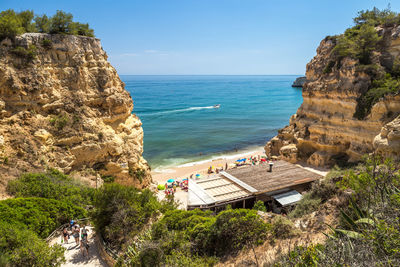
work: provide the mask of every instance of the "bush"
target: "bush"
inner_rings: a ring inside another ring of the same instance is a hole
[[[329,199],[336,194],[338,190],[335,183],[330,179],[326,178],[323,180],[314,182],[310,191],[303,195],[302,199],[297,203],[293,211],[289,212],[289,217],[294,218],[298,218],[317,210],[322,202],[323,203]],[[334,175],[332,171],[332,175]]]
[[[69,203],[51,199],[33,197],[31,198],[17,198],[4,200],[0,201],[0,216],[3,222],[7,222],[11,224],[23,225],[38,234],[41,238],[45,238],[61,224],[68,223],[71,218],[81,218],[85,217],[86,213],[82,208],[73,205]]]
[[[35,24],[37,28],[38,32],[43,33],[49,33],[50,31],[50,19],[45,15],[41,15],[43,16],[36,16],[35,19]]]
[[[366,159],[363,168],[359,167],[353,171],[349,171],[339,183],[342,188],[353,192],[349,205],[346,209],[341,211],[340,223],[337,230],[332,228],[325,245],[311,245],[305,248],[299,247],[278,262],[276,266],[311,266],[332,266],[400,266],[400,232],[399,228],[400,208],[400,178],[398,162],[393,162],[389,159],[383,160],[379,157],[373,156]]]
[[[400,79],[393,78],[388,72],[385,77],[381,79],[375,80],[372,83],[372,87],[368,91],[364,93],[357,99],[357,103],[356,112],[354,113],[354,117],[360,119],[364,119],[370,112],[374,104],[378,102],[382,98],[386,95],[391,94],[395,94],[400,92]]]
[[[274,238],[288,238],[297,235],[298,232],[295,227],[292,221],[281,215],[276,215],[278,216],[274,217],[271,223],[271,232]]]
[[[265,206],[263,201],[259,200],[256,202],[255,203],[253,207],[253,210],[256,210],[265,212],[267,211],[266,206]]]
[[[365,65],[370,63],[370,58],[373,51],[377,49],[378,42],[382,39],[381,38],[373,26],[369,24],[362,24],[364,25],[354,27],[346,30],[344,34],[338,37],[336,46],[333,51],[336,56],[340,59],[346,57],[352,57],[350,58],[358,59],[360,63]]]
[[[174,248],[184,248],[189,241],[192,253],[196,254],[212,256],[222,256],[234,253],[238,251],[244,247],[263,242],[266,237],[268,225],[262,221],[255,210],[237,209],[230,209],[223,211],[216,216],[209,212],[205,212],[197,209],[191,211],[177,210],[169,211],[165,213],[163,218],[152,227],[152,240],[160,243],[167,244],[166,240],[178,240],[169,246],[164,246],[163,250],[165,255],[170,255]]]
[[[224,255],[238,251],[247,245],[260,244],[265,240],[268,227],[261,219],[254,210],[238,209],[231,209],[223,211],[217,215],[214,223],[210,227],[210,234],[207,247],[209,255],[211,256],[215,253],[217,255]]]
[[[98,232],[113,246],[117,248],[131,240],[143,227],[148,222],[150,218],[157,214],[161,205],[157,200],[156,196],[148,189],[141,191],[133,187],[118,185],[120,184],[104,184],[104,186],[95,193],[94,204],[95,209],[91,216]]]
[[[72,22],[73,17],[71,13],[67,13],[60,10],[57,10],[56,14],[50,19],[50,30],[49,32],[53,34],[58,33],[70,33],[70,26]]]
[[[0,41],[6,38],[8,38],[12,39],[17,35],[21,34],[25,32],[25,30],[22,25],[17,13],[14,12],[16,11],[11,10],[8,10],[0,12]]]
[[[296,205],[293,211],[291,211],[288,215],[289,217],[294,218],[298,218],[303,216],[304,215],[309,214],[317,210],[321,203],[321,199],[319,198],[314,198],[310,193],[306,193],[303,197]]]
[[[51,49],[52,47],[52,41],[49,39],[43,39],[41,43],[42,46],[46,49]]]
[[[65,114],[60,114],[51,118],[50,121],[51,125],[52,125],[57,128],[57,130],[61,131],[69,122],[70,120],[67,114],[63,113]]]
[[[33,232],[13,223],[9,223],[2,221],[0,223],[0,266],[14,266],[18,267],[31,266],[39,266],[43,267],[52,266],[60,266],[64,261],[64,248],[58,245],[50,247],[47,245],[45,241],[37,237],[37,235]]]
[[[18,56],[27,60],[28,62],[31,61],[36,58],[37,54],[37,50],[36,46],[32,45],[31,45],[27,48],[29,49],[26,49],[20,46],[18,46],[11,50],[12,53]]]
[[[379,9],[375,7],[371,10],[361,11],[359,12],[357,17],[353,19],[355,24],[358,25],[369,24],[374,26],[383,25],[390,26],[396,23],[400,23],[400,15],[395,12],[391,11],[389,7],[383,10],[379,10]]]
[[[57,33],[79,35],[93,37],[95,32],[88,26],[90,25],[77,22],[73,22],[73,18],[72,14],[58,10],[55,15],[49,18],[45,15],[35,17],[34,12],[29,10],[18,12],[18,13],[10,9],[0,13],[0,40],[7,38],[14,39],[18,35],[26,32]]]
[[[141,182],[143,182],[143,177],[144,179],[146,172],[145,174],[145,170],[141,169],[134,169],[131,167],[129,167],[129,175],[133,178],[139,180]]]
[[[179,251],[167,256],[165,262],[166,266],[188,266],[205,267],[214,266],[218,262],[217,258],[213,257],[201,257],[194,255],[192,255],[182,252]]]
[[[45,173],[28,173],[21,175],[18,179],[8,182],[7,189],[8,193],[16,197],[37,197],[60,200],[66,202],[79,206],[84,207],[92,203],[94,193],[94,189],[87,186],[54,169],[50,169]]]
[[[336,62],[332,60],[331,59],[325,67],[323,71],[324,75],[325,74],[331,73],[334,66],[335,66]]]

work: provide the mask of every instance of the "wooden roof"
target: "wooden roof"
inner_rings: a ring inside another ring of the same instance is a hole
[[[242,167],[240,168],[230,169],[226,171],[228,173],[257,190],[256,194],[271,192],[297,185],[308,183],[323,177],[320,175],[285,161],[275,161],[271,172],[268,172],[269,168],[269,163],[264,163],[259,165]]]

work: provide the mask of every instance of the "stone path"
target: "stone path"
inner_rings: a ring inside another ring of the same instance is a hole
[[[86,227],[89,231],[88,241],[90,246],[89,249],[89,257],[84,257],[80,249],[80,246],[76,244],[74,239],[71,235],[67,244],[61,242],[61,236],[56,237],[52,240],[50,242],[51,245],[55,244],[59,244],[65,248],[66,248],[65,255],[66,262],[60,266],[65,267],[75,266],[98,267],[107,267],[106,263],[102,261],[99,254],[97,245],[95,241],[94,235],[94,231],[92,227]]]

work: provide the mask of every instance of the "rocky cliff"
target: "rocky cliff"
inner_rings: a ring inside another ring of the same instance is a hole
[[[58,169],[71,174],[112,176],[119,183],[145,187],[151,182],[149,166],[142,156],[143,148],[143,132],[139,118],[132,114],[133,102],[114,68],[110,65],[98,39],[94,38],[68,35],[54,35],[35,33],[26,33],[11,41],[7,39],[2,41],[0,48],[0,180],[4,186],[6,180],[11,179],[26,171],[39,171],[49,167]]]
[[[306,81],[306,77],[302,76],[302,77],[295,78],[297,79],[293,82],[292,87],[303,87],[303,86]]]
[[[341,59],[340,64],[331,61],[335,40],[328,38],[323,40],[317,50],[317,54],[307,65],[306,77],[307,81],[303,87],[303,102],[296,114],[290,118],[290,124],[279,131],[277,136],[271,139],[264,148],[268,155],[278,155],[291,162],[304,161],[316,166],[330,165],[338,161],[358,161],[364,154],[376,151],[387,156],[399,158],[400,154],[400,117],[400,94],[388,94],[372,106],[370,113],[364,118],[360,119],[355,116],[361,95],[368,91],[373,81],[370,70],[387,70],[392,68],[394,63],[400,58],[400,26],[394,26],[385,28],[376,27],[377,31],[382,38],[379,51],[374,51],[372,55],[372,63],[367,66],[361,66],[358,61],[348,57]]]

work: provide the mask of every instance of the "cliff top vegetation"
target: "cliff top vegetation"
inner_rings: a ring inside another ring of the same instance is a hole
[[[0,12],[0,40],[7,38],[14,39],[18,35],[29,32],[47,33],[54,34],[67,34],[94,37],[94,30],[90,28],[87,23],[73,22],[73,14],[58,10],[54,16],[49,17],[46,15],[37,15],[31,10],[27,10],[19,12],[18,13],[11,9]]]
[[[377,54],[384,52],[388,49],[387,42],[384,37],[384,32],[380,29],[391,29],[400,25],[400,14],[393,11],[389,8],[382,10],[375,8],[371,10],[359,11],[358,16],[353,19],[355,25],[349,28],[341,35],[326,37],[334,43],[330,58],[324,70],[325,75],[341,68],[343,59],[347,57],[358,61],[357,71],[366,73],[370,76],[371,82],[368,90],[364,90],[357,100],[358,103],[354,117],[360,119],[364,119],[370,112],[373,105],[379,101],[379,99],[389,94],[394,94],[399,92],[400,84],[400,59],[394,57],[384,64]]]

